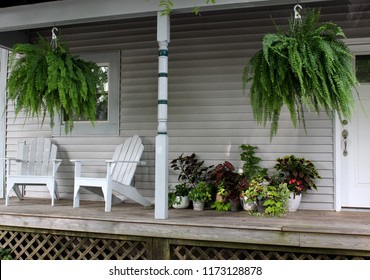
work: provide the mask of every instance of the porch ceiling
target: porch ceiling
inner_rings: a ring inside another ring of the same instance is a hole
[[[5,1],[0,8],[0,32],[23,30],[60,25],[94,22],[108,20],[141,17],[151,15],[155,15],[159,9],[159,1],[131,0],[124,1],[120,0],[58,0],[18,0],[16,1]],[[297,0],[217,0],[216,4],[207,5],[204,0],[188,1],[175,0],[174,13],[189,12],[194,6],[198,6],[205,10],[229,9],[243,7],[270,6],[276,6],[286,4],[296,4]],[[313,2],[326,2],[334,0],[301,0],[301,4]]]

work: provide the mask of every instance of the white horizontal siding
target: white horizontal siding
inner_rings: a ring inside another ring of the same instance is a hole
[[[243,93],[241,80],[242,70],[249,57],[260,48],[263,34],[275,30],[271,16],[278,25],[286,25],[292,10],[292,4],[271,9],[261,8],[242,9],[217,13],[204,13],[199,17],[192,15],[173,15],[171,21],[171,41],[169,45],[169,110],[168,129],[171,160],[182,153],[189,154],[195,152],[207,165],[216,164],[229,159],[238,169],[242,166],[239,147],[242,143],[259,146],[258,154],[262,159],[262,165],[271,169],[275,163],[276,158],[291,154],[313,160],[323,179],[318,181],[319,190],[305,195],[302,202],[302,209],[323,209],[332,210],[334,202],[334,171],[333,124],[325,116],[307,112],[306,117],[306,131],[302,128],[293,128],[287,111],[283,111],[277,136],[270,143],[269,130],[255,123],[247,95]],[[69,42],[71,49],[76,53],[121,50],[120,132],[118,137],[54,137],[53,141],[58,144],[60,157],[64,160],[58,175],[58,180],[63,197],[70,198],[72,193],[73,177],[73,166],[68,160],[74,158],[110,158],[116,145],[126,137],[136,134],[142,137],[145,148],[142,160],[147,161],[147,166],[138,168],[135,178],[137,186],[146,197],[154,197],[154,175],[155,137],[157,133],[157,79],[158,65],[155,17],[135,20],[104,22],[93,25],[84,25],[65,27],[59,27],[63,35]],[[322,8],[323,20],[333,20],[343,27],[348,37],[368,37],[370,12],[359,3],[351,6],[350,18],[347,5],[336,4],[332,2]],[[7,124],[7,150],[9,155],[15,155],[17,141],[39,135],[52,136],[47,123],[41,129],[36,121],[28,121],[24,126],[24,119],[20,116],[14,121],[14,114],[10,108]],[[104,177],[104,167],[95,165],[90,165],[87,173]],[[177,184],[177,175],[170,169],[170,184]],[[50,36],[50,30],[37,30],[41,35]],[[30,189],[35,195],[45,195],[45,191],[40,193]],[[86,194],[85,198],[95,198]]]

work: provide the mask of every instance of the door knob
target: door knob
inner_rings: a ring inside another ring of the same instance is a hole
[[[349,136],[348,130],[344,129],[342,132],[342,136],[344,140],[344,147],[343,156],[347,156],[348,155],[347,146],[347,142],[348,134]]]

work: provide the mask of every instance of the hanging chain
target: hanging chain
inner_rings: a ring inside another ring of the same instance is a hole
[[[53,51],[57,49],[57,34],[56,36],[55,31],[58,31],[58,28],[57,27],[53,27],[51,32],[52,32],[51,46]]]

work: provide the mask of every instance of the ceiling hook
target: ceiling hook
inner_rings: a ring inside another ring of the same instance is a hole
[[[52,39],[57,39],[57,34],[56,36],[55,31],[58,31],[58,28],[57,27],[53,27],[52,30]]]
[[[302,10],[302,6],[298,4],[294,6],[294,14],[295,14],[294,18],[297,20],[301,20],[301,18],[300,11]]]

